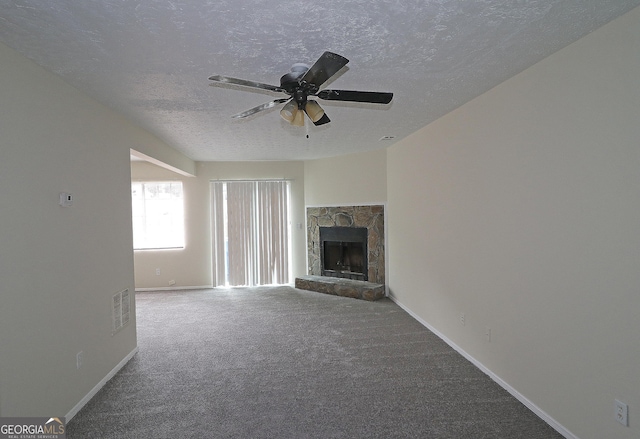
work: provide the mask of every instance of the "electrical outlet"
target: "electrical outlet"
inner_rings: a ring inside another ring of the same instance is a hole
[[[491,328],[487,326],[485,328],[485,338],[487,342],[491,342]]]
[[[73,203],[73,195],[69,193],[60,193],[59,196],[59,205],[63,207],[71,207]]]
[[[160,273],[160,268],[156,268],[155,272],[157,276],[158,275],[159,277]]]
[[[84,355],[83,351],[81,351],[77,353],[76,358],[76,363],[77,369],[80,369],[82,367],[83,363]]]
[[[459,318],[459,320],[462,326],[465,326],[466,321],[465,318],[465,313],[460,313]]]
[[[625,426],[628,426],[628,405],[616,399],[615,402],[615,417],[616,421]]]

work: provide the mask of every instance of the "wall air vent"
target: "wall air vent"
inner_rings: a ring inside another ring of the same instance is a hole
[[[128,288],[115,294],[112,299],[112,320],[113,324],[112,331],[112,336],[130,322],[130,294]]]

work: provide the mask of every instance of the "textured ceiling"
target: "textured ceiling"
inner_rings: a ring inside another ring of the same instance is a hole
[[[285,160],[321,158],[386,147],[394,140],[379,141],[384,136],[394,136],[397,141],[620,15],[640,4],[640,0],[331,0],[315,1],[219,0],[211,1],[175,0],[0,0],[0,40],[91,96],[118,111],[194,160]],[[327,49],[351,59],[348,65],[331,83],[331,88],[394,92],[394,100],[388,105],[320,101],[333,122],[316,128],[307,121],[305,128],[292,127],[280,118],[277,107],[242,120],[230,119],[231,115],[285,95],[244,89],[237,86],[209,86],[208,76],[217,74],[277,85],[280,77],[296,62],[311,64]]]

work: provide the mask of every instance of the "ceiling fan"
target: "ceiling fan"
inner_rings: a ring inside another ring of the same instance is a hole
[[[320,90],[320,87],[350,61],[346,57],[327,51],[310,67],[301,63],[294,64],[289,72],[281,77],[280,86],[275,86],[267,84],[217,75],[213,75],[208,79],[221,83],[231,84],[284,93],[290,96],[288,97],[271,101],[232,116],[232,118],[244,118],[264,110],[270,109],[279,104],[286,103],[280,112],[283,119],[296,126],[303,126],[305,113],[317,127],[331,121],[317,101],[308,97],[316,97],[324,100],[345,101],[383,104],[387,104],[393,99],[393,93],[346,90]]]

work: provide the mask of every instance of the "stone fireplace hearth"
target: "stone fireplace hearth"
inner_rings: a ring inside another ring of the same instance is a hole
[[[384,206],[379,205],[371,206],[318,207],[307,208],[307,222],[309,275],[316,276],[332,276],[366,280],[370,282],[385,285],[384,214]],[[320,228],[326,233],[327,228],[335,227],[339,237],[344,228],[351,228],[366,229],[366,255],[362,258],[366,263],[366,267],[363,271],[365,275],[360,277],[351,275],[345,269],[345,275],[335,273],[335,267],[323,268],[323,262],[324,250],[320,240]]]

